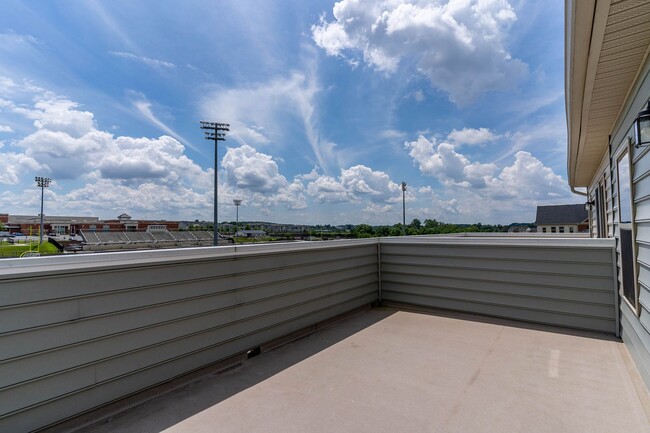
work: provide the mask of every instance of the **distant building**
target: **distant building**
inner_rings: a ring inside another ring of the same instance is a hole
[[[561,205],[537,206],[537,214],[536,218],[537,232],[542,233],[556,233],[560,234],[567,233],[572,233],[587,232],[589,227],[588,214],[583,204],[573,204],[569,205]]]
[[[77,216],[44,216],[44,233],[53,233],[59,235],[72,235],[77,234],[81,231],[94,232],[125,232],[147,231],[152,229],[177,231],[179,227],[179,221],[151,220],[133,220],[130,215],[123,213],[115,219],[103,220],[97,217]],[[5,229],[12,233],[21,233],[26,235],[39,233],[40,227],[40,215],[18,215],[0,214],[0,220],[5,224]]]
[[[528,225],[530,224],[513,224],[508,227],[508,233],[529,233],[533,231],[533,229]]]
[[[236,233],[237,238],[238,237],[257,238],[258,238],[266,236],[266,232],[263,230],[241,230]]]

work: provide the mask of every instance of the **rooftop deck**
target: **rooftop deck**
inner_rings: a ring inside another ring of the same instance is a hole
[[[448,312],[420,312],[381,308],[362,312],[319,332],[243,362],[239,367],[216,374],[209,374],[104,420],[90,418],[91,424],[76,430],[68,423],[65,428],[81,432],[263,432],[551,432],[650,432],[650,409],[648,393],[620,340],[603,334]]]
[[[118,404],[125,409],[144,394],[157,398],[104,426],[95,424],[90,431],[158,431],[172,427],[192,432],[218,424],[220,431],[647,431],[647,388],[643,368],[636,370],[618,336],[621,328],[613,239],[522,237],[380,239],[148,251],[4,260],[0,267],[0,431],[25,432],[49,428],[66,431],[101,418]],[[362,307],[368,312],[271,353],[267,350],[289,336],[302,335]],[[160,397],[161,390],[204,376],[218,366],[246,360],[242,366]],[[437,315],[385,309],[396,306],[428,310],[434,308],[502,318],[498,319]],[[263,353],[247,361],[247,354]],[[372,303],[383,309],[367,310]]]

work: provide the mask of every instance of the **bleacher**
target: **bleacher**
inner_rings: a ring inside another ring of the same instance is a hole
[[[129,243],[129,240],[123,232],[95,232],[96,237],[99,239],[102,244],[118,244]]]
[[[168,231],[155,230],[157,231],[152,231],[148,232],[154,239],[157,242],[176,242],[176,241]]]
[[[183,242],[194,242],[198,239],[191,233],[193,232],[185,231],[176,231],[172,232],[168,232],[176,241]]]
[[[214,239],[214,235],[213,232],[209,231],[193,231],[192,234],[199,240],[203,240],[207,241],[212,240]]]
[[[125,235],[131,243],[154,243],[155,241],[152,235],[148,232],[125,232]]]
[[[105,251],[108,250],[140,248],[159,248],[205,246],[211,246],[213,242],[213,232],[207,231],[175,231],[171,232],[166,230],[154,230],[145,232],[105,232],[101,231],[97,232],[87,232],[79,231],[87,246],[94,246],[91,250]]]
[[[97,236],[95,232],[87,232],[81,231],[79,232],[83,238],[85,243],[88,244],[93,244],[98,245],[102,243],[100,239]]]

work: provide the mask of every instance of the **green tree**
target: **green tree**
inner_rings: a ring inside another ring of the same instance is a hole
[[[390,228],[390,236],[401,236],[402,234],[402,229],[401,224],[396,224]]]
[[[378,236],[383,236],[381,237],[389,236],[390,234],[390,227],[386,226],[380,226],[375,228],[375,234]]]
[[[365,224],[361,224],[356,226],[355,226],[352,231],[353,236],[359,238],[363,238],[372,237],[374,234],[374,230],[371,225]]]
[[[424,224],[426,229],[432,229],[436,228],[439,224],[435,219],[431,220],[432,219],[425,219]]]

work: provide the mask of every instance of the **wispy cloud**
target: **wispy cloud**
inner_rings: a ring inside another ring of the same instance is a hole
[[[117,57],[123,58],[141,63],[152,68],[161,70],[164,69],[171,69],[175,68],[175,64],[170,62],[151,58],[143,56],[138,56],[134,54],[129,52],[115,51],[109,51],[110,54]]]
[[[195,151],[205,156],[205,154],[198,148],[193,145],[187,140],[159,119],[152,111],[152,104],[142,93],[130,91],[132,105],[137,111],[140,114],[160,129],[178,140],[183,144],[191,148]]]
[[[277,77],[266,82],[230,89],[219,89],[209,94],[203,101],[201,111],[206,118],[225,119],[231,124],[231,136],[241,144],[256,145],[282,145],[288,138],[285,133],[298,123],[302,128],[318,165],[325,173],[339,171],[339,162],[335,151],[336,144],[323,137],[319,128],[316,98],[321,89],[313,69],[308,72],[294,72],[287,77]]]
[[[117,39],[121,45],[127,47],[132,50],[136,50],[136,45],[119,23],[105,7],[103,2],[95,0],[85,2],[85,6],[89,8],[101,22],[104,28],[110,32],[112,39]]]

